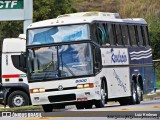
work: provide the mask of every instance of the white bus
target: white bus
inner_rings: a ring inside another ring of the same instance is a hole
[[[78,109],[91,108],[94,104],[97,108],[104,107],[106,102],[112,100],[115,101],[119,101],[121,105],[134,104],[139,104],[143,98],[142,95],[154,89],[152,70],[152,56],[150,44],[148,37],[148,32],[146,20],[140,18],[128,19],[121,19],[118,13],[96,12],[81,12],[83,13],[78,13],[62,15],[54,19],[46,20],[34,23],[29,26],[27,30],[26,58],[27,62],[27,74],[29,85],[31,101],[33,105],[42,105],[45,112],[50,112],[54,108],[64,108],[64,106],[74,104]]]
[[[2,49],[2,51],[0,57],[1,64],[0,65],[0,77],[0,104],[8,105],[10,107],[18,107],[22,106],[29,105],[30,102],[29,91],[28,83],[25,71],[23,71],[22,67],[19,66],[20,63],[19,62],[20,56],[23,51],[24,54],[25,50],[26,44],[25,36],[22,34],[18,37],[20,38],[7,38],[3,40]]]

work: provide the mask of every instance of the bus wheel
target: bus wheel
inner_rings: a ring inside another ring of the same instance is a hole
[[[53,110],[53,105],[52,104],[48,104],[46,105],[42,105],[43,111],[46,112],[52,112]]]
[[[91,109],[93,105],[91,102],[91,101],[87,102],[86,102],[84,107],[86,108],[84,109]]]
[[[77,105],[76,103],[76,108],[79,109],[84,109],[84,104],[82,103],[78,103]]]
[[[95,104],[96,108],[101,108],[105,106],[106,100],[107,91],[106,90],[106,86],[104,81],[102,81],[101,86],[101,91],[100,89],[101,96],[101,100],[99,100],[95,101]]]
[[[142,96],[142,92],[139,82],[137,85],[137,95],[136,104],[140,104]]]
[[[15,91],[11,93],[8,98],[8,103],[9,107],[12,107],[10,108],[15,107],[25,106],[29,105],[29,98],[27,94],[25,92],[21,91]]]
[[[133,82],[131,88],[131,94],[132,94],[130,98],[130,104],[132,105],[136,104],[137,96],[137,87],[136,83]]]
[[[119,102],[121,106],[128,105],[129,103],[129,98],[127,96],[126,98],[120,99]]]

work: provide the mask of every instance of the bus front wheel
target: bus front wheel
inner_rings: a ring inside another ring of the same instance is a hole
[[[52,112],[53,110],[53,105],[51,104],[47,105],[42,105],[43,111],[46,112]]]
[[[79,111],[79,109],[84,109],[84,103],[78,103],[77,102],[76,107]]]
[[[101,87],[100,91],[101,95],[101,100],[99,100],[95,101],[95,104],[96,108],[101,108],[105,106],[106,100],[107,91],[105,82],[103,80],[101,83]]]

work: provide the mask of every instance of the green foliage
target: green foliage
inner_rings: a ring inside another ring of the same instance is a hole
[[[72,6],[72,1],[70,0],[45,0],[37,1],[39,0],[34,0],[34,11],[33,15],[34,17],[34,21],[38,21],[47,19],[51,19],[57,17],[59,15],[63,14],[76,12],[76,8],[75,10]]]
[[[156,87],[160,87],[160,81],[157,81],[156,86]]]

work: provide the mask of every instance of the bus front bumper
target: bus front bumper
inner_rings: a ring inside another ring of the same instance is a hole
[[[32,105],[36,105],[53,104],[62,104],[60,103],[70,104],[78,102],[83,102],[87,101],[96,100],[101,98],[100,93],[100,91],[96,91],[96,90],[92,88],[88,88],[86,89],[78,89],[74,91],[70,90],[63,91],[51,92],[37,93],[31,94],[31,97]]]

